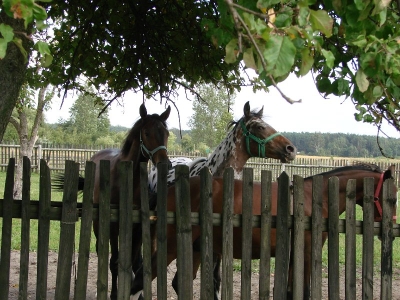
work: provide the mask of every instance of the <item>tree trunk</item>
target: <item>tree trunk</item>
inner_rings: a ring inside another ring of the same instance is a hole
[[[13,110],[18,99],[21,87],[24,82],[27,66],[27,59],[21,53],[20,49],[11,41],[8,45],[6,55],[4,59],[0,59],[0,137],[0,142],[2,139],[5,131]],[[0,12],[0,18],[1,22],[11,26],[14,30],[15,34],[15,38],[19,38],[22,39],[24,49],[26,50],[29,56],[32,46],[30,41],[25,37],[29,35],[29,29],[25,29],[23,20],[14,19],[7,16],[3,8]]]
[[[22,183],[23,161],[24,155],[30,159],[32,158],[33,149],[38,138],[38,133],[42,118],[45,105],[52,99],[50,98],[46,99],[46,93],[47,87],[43,87],[39,89],[35,119],[32,127],[30,137],[28,134],[29,130],[28,123],[27,112],[26,114],[27,107],[22,107],[18,109],[18,114],[19,122],[15,118],[11,118],[10,121],[16,129],[18,133],[19,137],[20,145],[19,157],[15,173],[14,194],[14,199],[21,199],[22,195]],[[54,87],[51,93],[54,94]]]

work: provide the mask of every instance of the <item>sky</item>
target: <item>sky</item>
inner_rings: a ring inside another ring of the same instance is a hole
[[[278,84],[279,88],[289,97],[294,100],[302,99],[301,103],[290,104],[283,99],[275,88],[271,87],[269,93],[261,92],[253,93],[251,88],[243,88],[241,92],[237,94],[233,108],[234,118],[236,120],[243,116],[243,107],[248,100],[251,110],[264,107],[264,118],[266,122],[280,132],[309,132],[332,133],[350,133],[362,135],[377,135],[377,127],[369,123],[357,122],[354,117],[356,110],[351,100],[333,96],[325,100],[318,92],[311,76],[299,78],[292,76],[284,82]],[[142,102],[142,95],[127,92],[119,104],[113,102],[109,114],[111,125],[119,125],[130,128],[139,119],[139,107]],[[68,97],[60,109],[61,99],[54,99],[51,110],[45,113],[47,123],[56,123],[60,118],[68,119],[69,115],[68,111],[73,102],[73,97]],[[183,90],[175,101],[178,107],[180,116],[182,129],[189,129],[188,120],[193,113],[192,106],[192,101],[187,100]],[[146,105],[148,113],[162,113],[165,109],[165,104],[154,100],[147,100]],[[179,128],[179,122],[178,113],[174,106],[171,106],[171,112],[168,123],[169,128]],[[383,124],[382,128],[385,134],[393,138],[400,138],[400,134],[391,125]]]

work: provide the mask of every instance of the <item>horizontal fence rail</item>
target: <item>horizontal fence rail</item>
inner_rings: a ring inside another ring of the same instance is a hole
[[[292,179],[294,174],[306,177],[331,170],[338,167],[347,166],[360,162],[371,163],[378,165],[382,170],[386,169],[392,164],[394,164],[396,169],[395,180],[397,186],[400,186],[400,163],[392,163],[389,160],[385,162],[377,161],[372,158],[368,159],[361,158],[359,159],[351,158],[347,159],[341,158],[299,157],[290,163],[281,163],[274,159],[250,158],[245,166],[254,170],[254,181],[261,181],[261,170],[270,170],[272,173],[272,180],[275,181],[284,170]],[[52,172],[65,172],[65,160],[71,160],[79,163],[79,169],[82,173],[85,169],[85,164],[99,149],[52,148],[39,145],[34,147],[31,162],[31,168],[39,172],[40,166],[40,160],[44,159]],[[0,145],[0,171],[6,171],[8,164],[10,158],[15,158],[18,163],[20,145]],[[194,160],[200,156],[199,153],[169,153],[169,158],[180,157],[186,157]]]
[[[393,223],[388,207],[393,204],[393,195],[388,192],[388,185],[384,185],[383,222],[373,222],[374,207],[366,203],[363,208],[364,220],[351,219],[351,207],[346,211],[346,219],[339,218],[338,183],[333,177],[329,181],[329,219],[315,216],[321,204],[313,205],[313,216],[304,216],[304,189],[302,176],[294,175],[293,198],[291,190],[291,178],[285,171],[280,174],[278,184],[278,213],[271,213],[271,196],[272,172],[263,170],[261,178],[263,197],[261,215],[252,215],[253,169],[245,168],[242,214],[234,213],[238,208],[232,203],[233,191],[233,173],[231,169],[226,170],[223,180],[224,198],[222,213],[216,213],[206,208],[210,203],[212,181],[207,170],[203,170],[200,185],[201,194],[199,207],[190,207],[188,169],[179,166],[175,190],[178,211],[168,211],[165,205],[167,197],[166,177],[159,181],[160,185],[157,196],[157,211],[150,210],[149,206],[143,205],[140,210],[122,209],[130,198],[129,189],[133,184],[131,165],[125,164],[120,180],[125,183],[126,192],[121,192],[120,205],[110,205],[108,198],[98,204],[92,204],[94,184],[94,162],[85,163],[85,185],[82,202],[78,202],[77,190],[79,163],[70,160],[65,163],[65,181],[63,202],[51,201],[51,171],[45,160],[40,160],[40,195],[38,200],[29,199],[30,161],[24,158],[24,191],[21,200],[13,200],[15,158],[8,161],[4,198],[0,200],[0,216],[2,220],[2,229],[0,271],[0,299],[8,299],[12,223],[12,219],[21,219],[21,256],[20,298],[27,298],[27,281],[26,270],[29,263],[29,253],[22,253],[30,248],[29,233],[31,219],[38,219],[39,229],[36,296],[42,299],[46,297],[50,220],[60,220],[60,238],[55,291],[56,299],[70,299],[72,268],[72,248],[75,242],[75,224],[81,222],[78,266],[73,294],[74,299],[85,299],[86,291],[88,256],[92,222],[97,219],[101,225],[99,235],[106,238],[99,244],[97,294],[99,299],[107,299],[107,277],[109,253],[108,239],[110,222],[119,222],[119,226],[128,231],[121,235],[122,243],[129,242],[133,223],[142,223],[142,229],[146,236],[143,240],[143,248],[150,250],[152,241],[150,235],[152,223],[157,225],[157,243],[158,259],[164,259],[170,249],[165,235],[167,229],[177,225],[178,231],[177,270],[180,275],[179,284],[179,293],[189,299],[193,299],[192,275],[190,262],[193,255],[192,234],[199,226],[209,233],[222,229],[224,233],[222,259],[222,294],[225,299],[232,299],[232,255],[238,231],[243,236],[241,286],[242,299],[251,299],[251,246],[254,230],[261,229],[265,240],[261,243],[260,272],[259,299],[286,299],[289,255],[294,259],[293,291],[296,299],[302,299],[302,288],[305,283],[302,274],[305,234],[311,234],[313,241],[321,241],[321,234],[328,233],[328,256],[329,299],[339,299],[339,234],[346,234],[346,251],[363,251],[363,276],[362,291],[356,290],[367,299],[375,299],[378,292],[382,300],[391,299],[392,245],[394,237],[400,237],[400,224]],[[211,247],[207,247],[202,243],[200,295],[206,300],[213,296],[210,287],[213,262],[212,236],[202,232],[202,239],[210,239]],[[322,247],[317,247],[318,242],[313,242],[311,296],[316,299],[322,299],[321,292]],[[381,263],[381,288],[379,292],[373,289],[373,235],[382,238]],[[125,292],[118,299],[129,299],[131,263],[124,256],[132,254],[120,251],[119,261],[124,262],[119,280],[120,288]],[[346,293],[349,299],[355,299],[356,292],[355,277],[355,256],[348,254],[346,258]],[[271,230],[277,231],[274,285],[273,290],[269,290],[270,271],[269,238]],[[167,267],[164,262],[158,264],[157,299],[165,299],[166,295],[161,295],[171,283],[166,281]],[[143,263],[147,268],[144,272],[145,298],[150,299],[151,274],[150,265],[153,258],[145,254]],[[321,201],[322,186],[317,175],[313,192],[313,201]],[[147,166],[143,164],[141,170],[143,192],[147,190]],[[366,179],[365,199],[373,199],[375,193]],[[363,249],[355,249],[355,234],[363,234]],[[109,182],[106,168],[107,164],[103,164],[99,182]],[[355,188],[350,182],[345,193],[349,198],[354,197]],[[143,193],[142,201],[148,201],[147,193]],[[109,191],[110,185],[101,187]]]

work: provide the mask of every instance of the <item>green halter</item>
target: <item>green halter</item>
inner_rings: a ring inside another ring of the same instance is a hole
[[[246,145],[247,151],[250,156],[253,156],[250,150],[250,139],[254,140],[258,145],[258,157],[263,158],[265,158],[265,144],[267,143],[277,136],[281,135],[281,133],[277,132],[271,135],[265,139],[261,139],[249,132],[245,125],[243,120],[241,120],[240,123],[243,133],[246,139]]]

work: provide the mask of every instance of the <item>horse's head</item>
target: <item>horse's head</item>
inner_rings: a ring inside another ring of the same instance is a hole
[[[244,117],[238,122],[243,134],[243,141],[248,154],[252,156],[264,158],[272,158],[280,160],[282,162],[287,162],[295,159],[297,150],[290,140],[286,138],[263,120],[263,107],[257,112],[251,112],[249,102],[244,105]]]
[[[168,163],[169,168],[171,168],[171,163],[168,157],[167,152],[167,147],[169,132],[167,128],[166,121],[169,117],[171,109],[169,105],[166,110],[160,115],[156,114],[148,115],[144,103],[140,107],[140,114],[142,122],[142,126],[140,130],[140,147],[142,155],[146,158],[151,160],[151,161],[155,166],[159,163]]]

